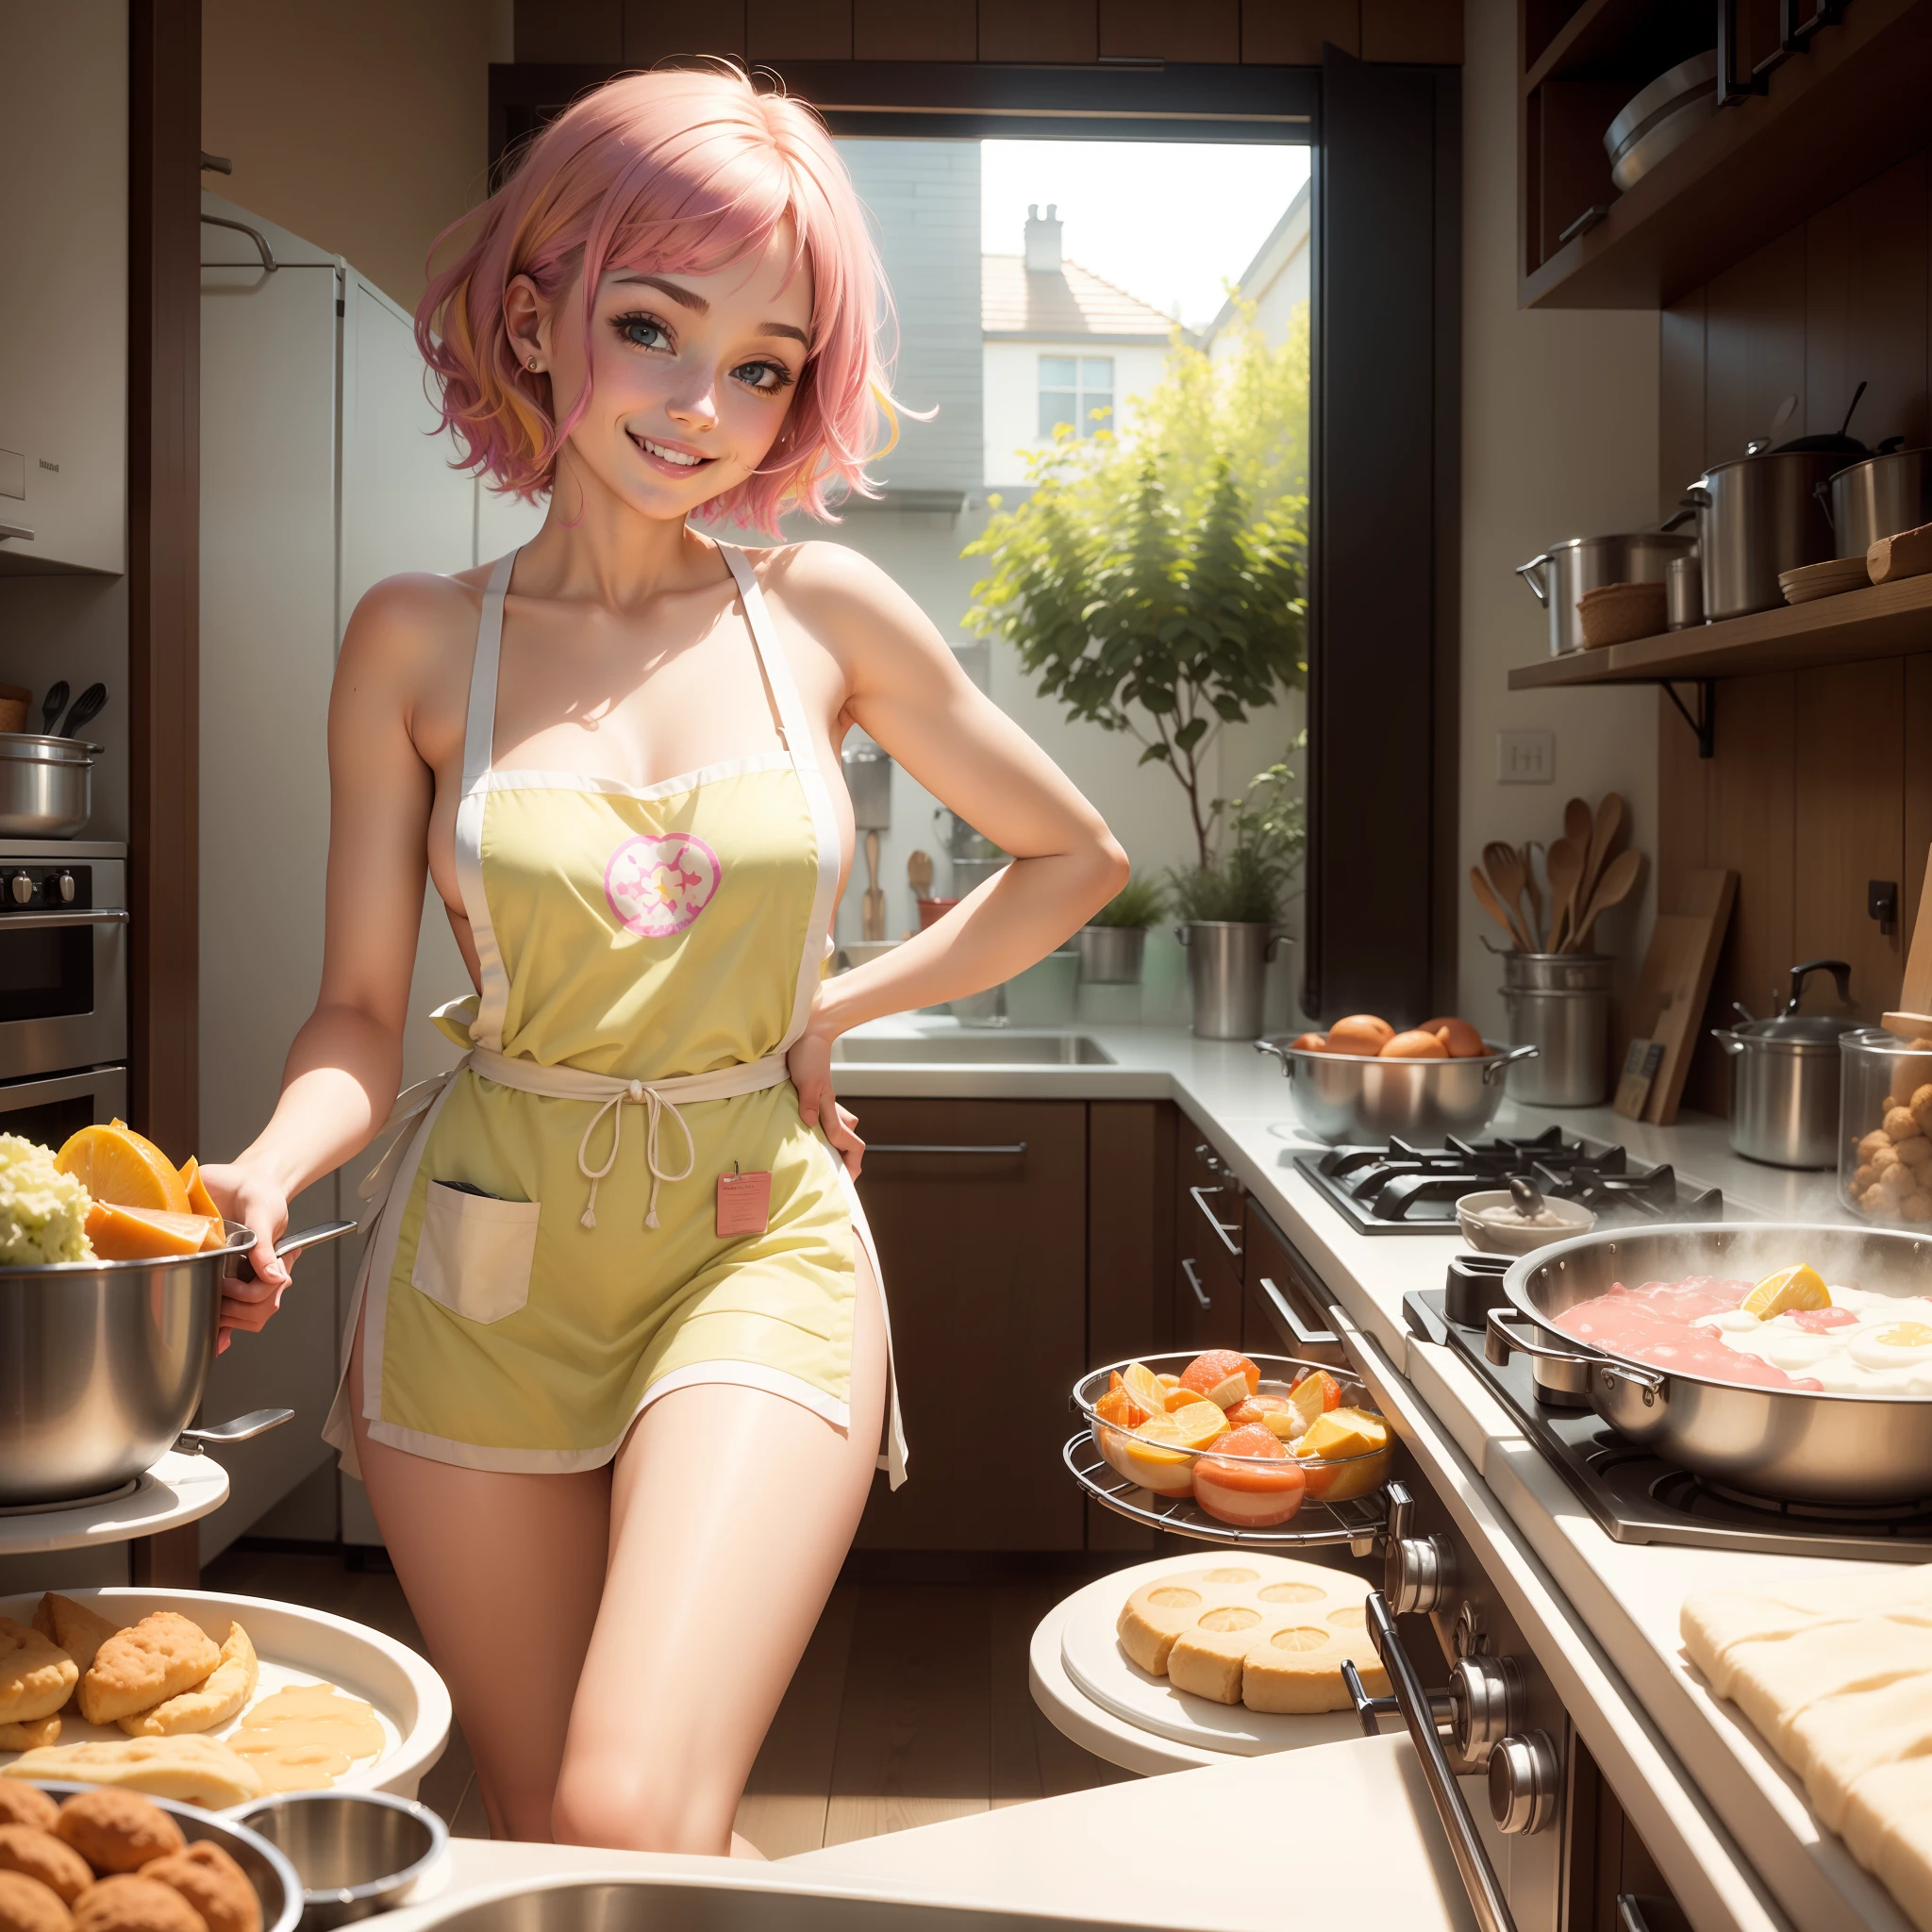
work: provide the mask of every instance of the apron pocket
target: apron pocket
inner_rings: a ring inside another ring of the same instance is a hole
[[[521,1310],[527,1304],[541,1208],[539,1203],[505,1201],[433,1181],[428,1186],[424,1219],[410,1280],[412,1287],[462,1318],[480,1323],[494,1323]]]

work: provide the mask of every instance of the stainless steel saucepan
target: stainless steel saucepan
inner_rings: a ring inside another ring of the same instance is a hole
[[[1541,1249],[1514,1263],[1503,1282],[1511,1308],[1491,1310],[1486,1346],[1492,1360],[1505,1361],[1512,1350],[1570,1366],[1584,1379],[1591,1406],[1611,1427],[1672,1463],[1740,1491],[1784,1501],[1874,1507],[1932,1499],[1932,1396],[1845,1394],[1745,1386],[1668,1372],[1579,1341],[1553,1325],[1556,1317],[1612,1288],[1700,1276],[1754,1279],[1798,1261],[1808,1262],[1829,1282],[1906,1295],[1932,1290],[1932,1237],[1847,1225],[1755,1224],[1659,1225],[1599,1232]]]
[[[244,1258],[258,1238],[246,1227],[229,1222],[222,1247],[181,1257],[0,1268],[0,1508],[42,1507],[112,1491],[147,1469],[168,1447],[242,1440],[288,1419],[291,1410],[267,1410],[198,1431],[186,1428],[201,1400],[215,1352],[223,1277],[240,1257],[244,1276],[252,1274]],[[277,1243],[278,1256],[354,1232],[357,1223],[342,1220],[304,1229]]]
[[[1449,1136],[1480,1132],[1501,1108],[1508,1067],[1537,1057],[1537,1045],[1504,1046],[1486,1041],[1484,1055],[1444,1059],[1395,1058],[1309,1051],[1257,1039],[1255,1050],[1277,1057],[1291,1083],[1291,1099],[1306,1127],[1331,1144],[1374,1144],[1397,1136],[1413,1145],[1441,1146]]]

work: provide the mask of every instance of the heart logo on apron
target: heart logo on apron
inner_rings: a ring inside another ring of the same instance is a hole
[[[617,849],[607,865],[604,881],[607,898],[615,916],[625,930],[645,937],[664,939],[691,927],[714,895],[722,879],[722,865],[715,852],[705,841],[685,833],[632,837]]]

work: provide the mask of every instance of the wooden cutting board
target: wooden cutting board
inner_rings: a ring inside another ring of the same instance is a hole
[[[1909,1041],[1932,1033],[1932,855],[1928,855],[1927,870],[1903,977],[1898,1011],[1886,1011],[1881,1022],[1887,1029]]]
[[[1678,910],[1657,917],[1630,1018],[1630,1045],[1613,1105],[1623,1116],[1666,1125],[1675,1121],[1691,1055],[1735,899],[1739,875],[1727,870],[1712,869],[1687,873],[1678,892]]]

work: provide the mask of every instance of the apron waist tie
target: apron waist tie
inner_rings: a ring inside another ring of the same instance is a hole
[[[592,1231],[596,1225],[595,1204],[599,1183],[613,1170],[621,1144],[621,1124],[624,1106],[642,1104],[647,1109],[645,1158],[652,1183],[644,1226],[651,1230],[660,1226],[657,1207],[660,1184],[687,1180],[695,1166],[695,1144],[690,1129],[675,1102],[665,1097],[655,1086],[632,1079],[624,1091],[612,1094],[594,1113],[580,1141],[577,1162],[580,1174],[590,1182],[589,1198],[579,1224]],[[667,1110],[685,1137],[688,1153],[686,1164],[678,1174],[666,1173],[658,1164],[660,1121]],[[588,1163],[591,1138],[608,1114],[612,1119],[612,1145],[604,1167],[593,1170]]]

